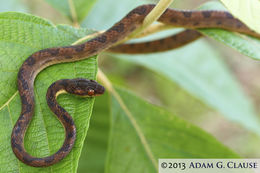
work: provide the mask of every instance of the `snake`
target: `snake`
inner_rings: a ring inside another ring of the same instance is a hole
[[[29,154],[24,147],[24,137],[34,113],[35,104],[34,91],[34,82],[37,74],[47,67],[55,64],[82,60],[97,54],[105,50],[113,52],[134,53],[142,53],[163,51],[179,47],[197,39],[203,35],[194,29],[205,28],[218,28],[236,32],[260,38],[260,35],[250,29],[244,24],[229,13],[225,11],[216,11],[212,10],[204,11],[184,11],[172,9],[167,9],[157,21],[169,25],[186,28],[183,32],[166,38],[149,42],[134,44],[123,44],[112,47],[116,43],[122,40],[136,29],[141,26],[145,18],[156,5],[151,4],[139,6],[132,10],[123,18],[103,33],[81,44],[69,46],[49,48],[38,51],[29,56],[23,63],[19,70],[17,80],[18,89],[21,100],[21,113],[16,123],[13,128],[11,136],[11,147],[16,157],[25,164],[35,167],[45,167],[50,166],[60,161],[69,154],[73,147],[76,137],[76,128],[73,120],[69,113],[57,103],[57,96],[63,93],[67,93],[85,97],[91,97],[104,94],[105,88],[93,80],[79,78],[75,79],[63,79],[55,82],[49,87],[46,95],[47,103],[50,109],[62,124],[65,130],[65,137],[64,142],[60,149],[55,153],[46,157],[36,157]]]

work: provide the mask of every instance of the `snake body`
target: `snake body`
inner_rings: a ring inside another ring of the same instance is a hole
[[[51,85],[47,93],[47,99],[48,105],[64,126],[66,136],[63,146],[54,154],[50,156],[40,158],[31,156],[24,148],[24,137],[27,129],[33,116],[35,104],[34,97],[34,80],[38,73],[45,68],[51,65],[59,63],[77,61],[84,59],[97,54],[104,50],[109,48],[117,42],[123,39],[141,25],[148,13],[153,9],[155,5],[143,5],[134,9],[121,20],[105,32],[94,38],[80,45],[44,49],[34,53],[25,60],[18,73],[18,88],[22,104],[22,108],[20,116],[13,129],[11,137],[11,145],[14,153],[19,160],[28,165],[36,167],[43,167],[52,165],[63,159],[71,150],[75,140],[76,134],[76,129],[72,119],[68,113],[57,103],[56,98],[59,93],[66,92],[83,96],[95,96],[104,92],[104,88],[94,81],[83,79],[68,79],[58,81]],[[171,9],[167,9],[159,19],[160,22],[171,25],[181,27],[192,29],[203,28],[220,28],[229,30],[253,36],[260,38],[260,36],[238,20],[233,17],[230,13],[222,11],[178,11]],[[129,52],[133,51],[138,52],[149,52],[148,49],[155,51],[159,51],[163,42],[168,44],[163,44],[165,50],[172,48],[181,46],[202,36],[197,31],[187,30],[179,35],[166,38],[169,40],[159,40],[152,43],[142,43],[138,46],[132,44],[122,45],[110,49],[111,51],[120,52]]]
[[[187,28],[187,29],[177,34],[164,38],[158,40],[138,43],[122,44],[112,47],[107,51],[118,53],[137,54],[146,53],[161,52],[181,47],[189,43],[194,41],[203,36],[201,33],[192,29],[211,28],[218,28],[240,33],[252,36],[260,39],[260,34],[250,30],[247,26],[237,19],[233,17],[230,13],[223,11],[212,11],[214,10],[206,11],[182,11],[178,10],[168,9],[157,21],[173,26]]]
[[[117,53],[136,54],[143,54],[148,53],[161,52],[178,48],[190,43],[198,39],[203,36],[198,31],[189,29],[187,29],[177,34],[164,38],[152,41],[135,43],[122,44],[112,47],[107,51]]]
[[[66,137],[65,135],[65,140],[61,148],[54,154],[50,156],[42,158],[36,158],[31,156],[24,150],[23,141],[24,135],[29,122],[30,122],[32,116],[29,112],[34,109],[34,104],[29,103],[32,102],[28,96],[27,97],[25,91],[21,97],[23,103],[26,103],[23,108],[21,114],[13,131],[12,136],[12,147],[17,157],[23,162],[29,165],[34,166],[47,166],[51,163],[53,164],[59,161],[67,155],[67,152],[71,150],[75,141],[76,137],[76,128],[74,124],[73,120],[66,110],[65,110],[57,103],[56,98],[59,94],[64,93],[68,93],[80,96],[95,96],[103,94],[105,90],[104,87],[99,84],[95,81],[91,80],[76,78],[78,79],[65,79],[54,82],[48,89],[46,96],[47,102],[49,107],[54,113],[63,125],[65,129]]]

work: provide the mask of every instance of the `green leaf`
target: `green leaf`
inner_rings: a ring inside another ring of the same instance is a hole
[[[112,96],[111,105],[112,116],[111,137],[109,145],[108,156],[106,167],[106,173],[133,173],[131,172],[140,173],[146,172],[153,173],[159,172],[157,166],[159,158],[235,158],[239,156],[220,143],[213,137],[202,130],[179,118],[173,115],[161,108],[148,103],[129,92],[123,89],[116,87],[116,92],[118,92],[120,99],[116,97]],[[126,107],[122,106],[123,103]]]
[[[237,33],[233,33],[231,32],[218,29],[200,29],[199,31],[208,36],[218,41],[223,43],[228,46],[235,49],[239,52],[253,59],[260,60],[260,40],[255,38],[246,36],[238,35]]]
[[[94,4],[95,4],[96,0],[65,0],[67,1],[61,0],[44,0],[47,2],[59,11],[64,15],[70,19],[71,21],[75,20],[74,17],[76,17],[77,22],[81,22],[86,16]],[[75,16],[73,16],[73,11],[75,12]]]
[[[230,47],[247,56],[257,60],[260,60],[260,39],[258,39],[251,37],[231,32],[219,29],[200,29],[199,31],[203,33],[203,34],[212,38]],[[203,10],[208,10],[212,9],[219,10],[225,10],[225,9],[220,3],[216,2],[209,2],[203,5],[198,9]],[[250,1],[242,1],[245,2],[252,2]]]
[[[110,111],[108,101],[108,93],[106,92],[105,94],[101,96],[96,98],[91,119],[90,128],[89,126],[88,134],[83,147],[79,163],[78,172],[79,173],[91,172],[94,173],[104,173],[104,169],[108,144],[110,120],[110,117],[108,113]]]
[[[69,45],[84,36],[91,33],[90,31],[81,29],[77,30],[69,26],[59,25],[56,27],[50,22],[37,17],[20,13],[9,12],[5,13],[0,13],[0,73],[1,78],[0,89],[0,139],[1,143],[0,148],[0,172],[22,172],[26,173],[35,172],[76,172],[78,162],[83,143],[86,135],[92,110],[94,98],[81,98],[70,95],[62,95],[58,98],[58,102],[71,114],[75,122],[77,129],[77,138],[73,149],[67,157],[59,163],[47,168],[36,168],[28,166],[20,162],[15,156],[12,151],[10,143],[11,132],[14,125],[20,114],[21,108],[21,104],[19,95],[17,89],[16,81],[19,68],[25,59],[32,53],[45,48]],[[61,146],[64,140],[64,131],[63,127],[47,106],[45,98],[47,89],[51,83],[59,79],[81,77],[92,79],[96,79],[97,66],[95,57],[78,62],[60,64],[52,66],[46,69],[37,76],[35,84],[36,105],[35,114],[27,132],[25,138],[25,148],[31,155],[39,157],[47,156],[57,151]]]
[[[222,2],[229,10],[234,15],[246,24],[251,28],[259,33],[260,33],[260,1],[258,0],[251,0],[247,1],[243,0],[221,0]]]
[[[260,135],[260,126],[258,118],[252,103],[248,97],[243,93],[244,92],[221,60],[219,55],[203,40],[199,40],[185,47],[176,50],[163,53],[150,54],[146,55],[114,55],[115,57],[129,61],[138,64],[142,65],[166,77],[173,82],[175,82],[192,94],[210,106],[222,113],[228,119],[239,123],[248,129]]]

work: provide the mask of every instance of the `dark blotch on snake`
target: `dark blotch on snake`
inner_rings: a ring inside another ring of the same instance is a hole
[[[26,114],[32,111],[32,106],[28,101],[25,95],[22,95],[21,98],[21,100],[24,106],[25,105],[26,106],[24,110],[23,108],[23,114]]]
[[[55,56],[59,54],[59,50],[61,49],[57,48],[51,48],[47,50],[49,51],[48,52],[53,56]]]
[[[66,113],[66,110],[64,108],[60,107],[59,108],[62,113]]]
[[[217,21],[216,23],[217,25],[221,25],[222,23],[222,21]]]
[[[237,23],[236,26],[237,28],[241,28],[242,26],[242,24],[241,23]]]
[[[63,151],[68,151],[70,149],[71,145],[70,144],[66,144],[63,149],[65,150]]]
[[[177,40],[177,36],[175,35],[170,38],[175,41]]]
[[[144,15],[146,12],[146,7],[142,6],[140,7],[139,7],[133,10],[132,13],[133,14]]]
[[[25,112],[23,113],[28,113],[32,111],[32,105],[28,103],[26,106]]]
[[[26,105],[27,103],[28,105],[28,103],[27,99],[25,95],[22,95],[21,98],[22,103]]]
[[[71,132],[67,134],[68,139],[69,138],[71,138],[76,134],[74,132]]]
[[[209,11],[202,11],[202,14],[204,18],[210,18],[211,16],[211,12]]]
[[[224,12],[226,17],[229,19],[233,19],[234,18],[230,13],[226,12]]]
[[[190,18],[192,14],[191,12],[184,12],[186,11],[182,12],[183,14],[186,18]]]
[[[22,79],[20,81],[22,85],[22,87],[24,90],[28,90],[29,88],[28,84],[23,78],[19,78]]]
[[[56,95],[56,91],[53,89],[49,91],[49,96],[54,98]],[[53,87],[53,85],[49,86],[52,87]]]
[[[24,74],[24,68],[21,68],[18,73],[18,79],[22,79]]]
[[[107,41],[107,36],[103,35],[94,39],[95,40],[99,42],[104,43]]]
[[[115,31],[119,33],[123,32],[124,30],[124,24],[122,23],[120,23],[110,29],[111,31]]]
[[[67,114],[63,114],[62,116],[66,123],[71,124],[69,125],[74,125],[74,124],[73,120],[66,115]]]
[[[46,163],[50,163],[55,159],[53,155],[48,157],[43,161]]]
[[[85,44],[80,44],[82,45],[77,45],[74,49],[78,52],[82,52],[84,50],[85,46]]]
[[[12,146],[21,152],[23,151],[22,147],[16,143],[15,139],[13,137],[11,140]]]
[[[69,87],[68,86],[68,82],[66,80],[62,80],[59,84],[63,86],[65,88]]]
[[[28,162],[32,162],[36,160],[37,159],[28,157],[25,155],[24,157],[23,155],[23,160],[27,161]]]
[[[17,126],[14,131],[14,132],[17,136],[21,130],[21,126]]]
[[[160,44],[163,44],[165,40],[163,39],[161,39],[159,40]]]
[[[51,98],[47,98],[49,99],[47,100],[48,104],[50,107],[54,107],[55,105],[55,104]]]
[[[29,66],[33,66],[34,65],[36,61],[35,60],[31,55],[26,61]]]
[[[171,18],[170,21],[172,23],[177,23],[177,19],[175,18]]]

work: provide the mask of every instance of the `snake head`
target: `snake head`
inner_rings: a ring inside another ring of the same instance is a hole
[[[102,95],[105,91],[105,88],[101,85],[95,81],[93,80],[84,79],[80,78],[78,78],[74,79],[68,80],[66,87],[65,85],[65,90],[69,93],[76,95],[85,97],[94,96]]]

